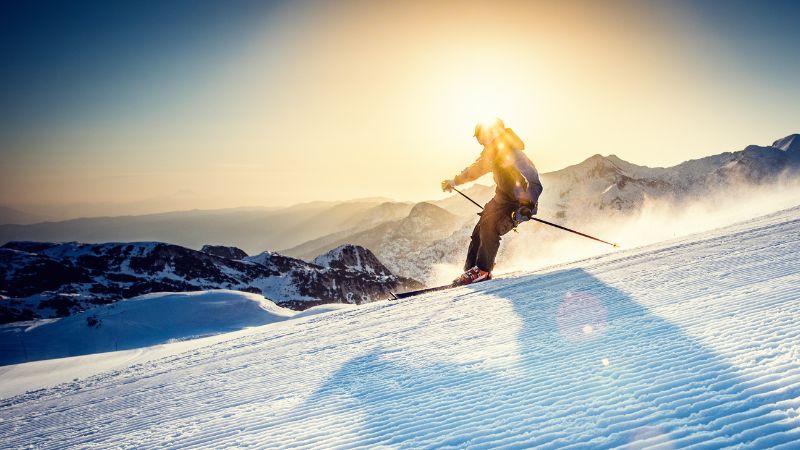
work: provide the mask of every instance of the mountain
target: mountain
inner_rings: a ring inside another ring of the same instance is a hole
[[[0,323],[41,318],[66,316],[86,309],[153,292],[177,292],[216,289],[230,289],[261,294],[281,306],[299,309],[325,303],[363,303],[387,297],[391,290],[403,290],[421,287],[417,281],[392,275],[367,249],[355,248],[364,264],[357,268],[350,266],[347,251],[330,257],[325,267],[271,252],[264,252],[254,256],[231,259],[170,244],[149,242],[92,244],[66,243],[10,242],[0,248],[0,273],[3,277],[0,286]]]
[[[459,216],[474,216],[476,210],[476,206],[457,193],[444,199],[436,201],[429,202]],[[463,186],[458,188],[466,195],[481,204],[487,203],[495,194],[495,185],[484,185],[476,183],[470,186],[466,186],[462,189]]]
[[[622,166],[633,167],[613,155],[608,157],[595,155],[580,163],[554,172],[543,174],[541,178],[544,190],[539,202],[539,213],[549,212],[559,219],[567,219],[572,212],[582,214],[615,211],[630,211],[642,206],[646,197],[666,197],[675,194],[673,186],[660,178],[643,175],[622,169]]]
[[[347,235],[326,236],[299,246],[281,251],[299,258],[307,259],[341,245],[353,244],[370,249],[393,273],[422,273],[427,261],[418,261],[408,257],[420,251],[432,242],[446,237],[462,226],[465,219],[429,202],[416,203],[407,216],[400,220],[386,222],[366,230]]]
[[[614,155],[607,156],[595,155],[580,163],[554,172],[543,174],[542,179],[545,189],[540,203],[543,211],[555,211],[556,217],[567,218],[571,215],[583,215],[600,212],[607,213],[632,212],[642,207],[646,198],[663,199],[679,202],[734,188],[768,183],[778,181],[784,176],[796,176],[800,171],[800,138],[795,134],[778,140],[769,146],[750,145],[739,151],[724,153],[689,161],[667,168],[653,168],[632,164]]]
[[[312,202],[284,208],[237,208],[214,210],[199,210],[130,216],[86,218],[26,225],[0,225],[0,243],[19,240],[58,242],[75,241],[91,243],[145,241],[167,242],[191,248],[200,248],[204,243],[215,242],[236,246],[249,253],[256,253],[266,248],[283,248],[296,245],[338,231],[351,230],[360,225],[365,229],[383,221],[399,219],[407,215],[412,205],[408,203],[387,201],[378,198],[343,202]]]
[[[368,250],[362,247],[348,244],[336,248],[326,253],[315,258],[312,262],[321,267],[338,269],[348,271],[364,272],[384,276],[391,276],[391,272]]]
[[[4,206],[0,206],[0,224],[16,224],[21,225],[30,224],[43,221],[48,219],[48,217],[40,214],[31,213],[14,208]]]
[[[247,257],[247,253],[237,247],[220,245],[204,245],[200,251],[204,253],[216,256],[223,258],[237,260],[241,260]]]
[[[525,448],[647,448],[670,449],[727,448],[796,448],[800,431],[797,402],[800,397],[800,304],[797,300],[800,278],[800,207],[712,231],[532,272],[523,271],[475,285],[398,301],[381,301],[326,314],[269,324],[215,337],[148,348],[3,367],[0,389],[0,445],[4,448]]]
[[[800,134],[792,134],[788,136],[774,141],[771,147],[776,148],[785,152],[792,155],[794,159],[800,157]]]

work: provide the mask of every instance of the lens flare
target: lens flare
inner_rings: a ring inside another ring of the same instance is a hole
[[[599,300],[590,293],[582,292],[568,292],[558,307],[556,314],[556,322],[560,335],[569,341],[578,343],[596,338],[601,335],[605,329],[607,321],[607,310]]]

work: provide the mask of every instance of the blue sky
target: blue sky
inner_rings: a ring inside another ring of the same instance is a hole
[[[4,135],[12,130],[35,131],[38,127],[54,125],[87,111],[99,108],[114,108],[114,99],[129,100],[142,90],[160,89],[159,84],[172,77],[182,77],[221,57],[229,46],[234,46],[243,28],[255,25],[260,16],[268,14],[272,6],[268,2],[171,1],[48,1],[4,1],[0,18],[0,44],[5,62],[0,78],[0,111]]]
[[[471,138],[472,123],[483,115],[501,115],[525,140],[540,170],[555,170],[596,153],[615,154],[641,165],[670,165],[691,158],[768,142],[800,129],[800,84],[796,81],[800,68],[800,1],[666,1],[476,2],[312,2],[200,1],[80,2],[6,1],[0,7],[0,160],[0,204],[19,206],[96,202],[130,202],[180,192],[196,193],[173,207],[213,207],[287,203],[381,195],[402,199],[424,199],[437,195],[438,180],[453,175],[478,152]],[[300,177],[319,180],[320,185],[284,187]]]

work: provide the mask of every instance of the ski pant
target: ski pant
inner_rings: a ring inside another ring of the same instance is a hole
[[[510,202],[501,198],[495,197],[486,204],[478,222],[473,230],[465,264],[465,271],[475,266],[482,270],[491,272],[494,266],[502,235],[506,234],[514,228],[512,214],[519,205],[515,202]]]

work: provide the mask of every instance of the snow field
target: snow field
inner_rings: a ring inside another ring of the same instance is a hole
[[[0,445],[4,448],[32,447],[43,448],[533,448],[797,448],[800,433],[800,207],[745,223],[645,248],[629,250],[532,273],[518,273],[480,284],[393,302],[380,302],[255,328],[156,359],[0,400]]]
[[[49,319],[18,323],[0,326],[0,364],[9,364],[146,347],[154,345],[223,333],[285,320],[297,316],[297,312],[276,305],[261,295],[231,290],[212,290],[182,293],[158,293],[148,294],[92,309],[80,314],[58,319]]]

